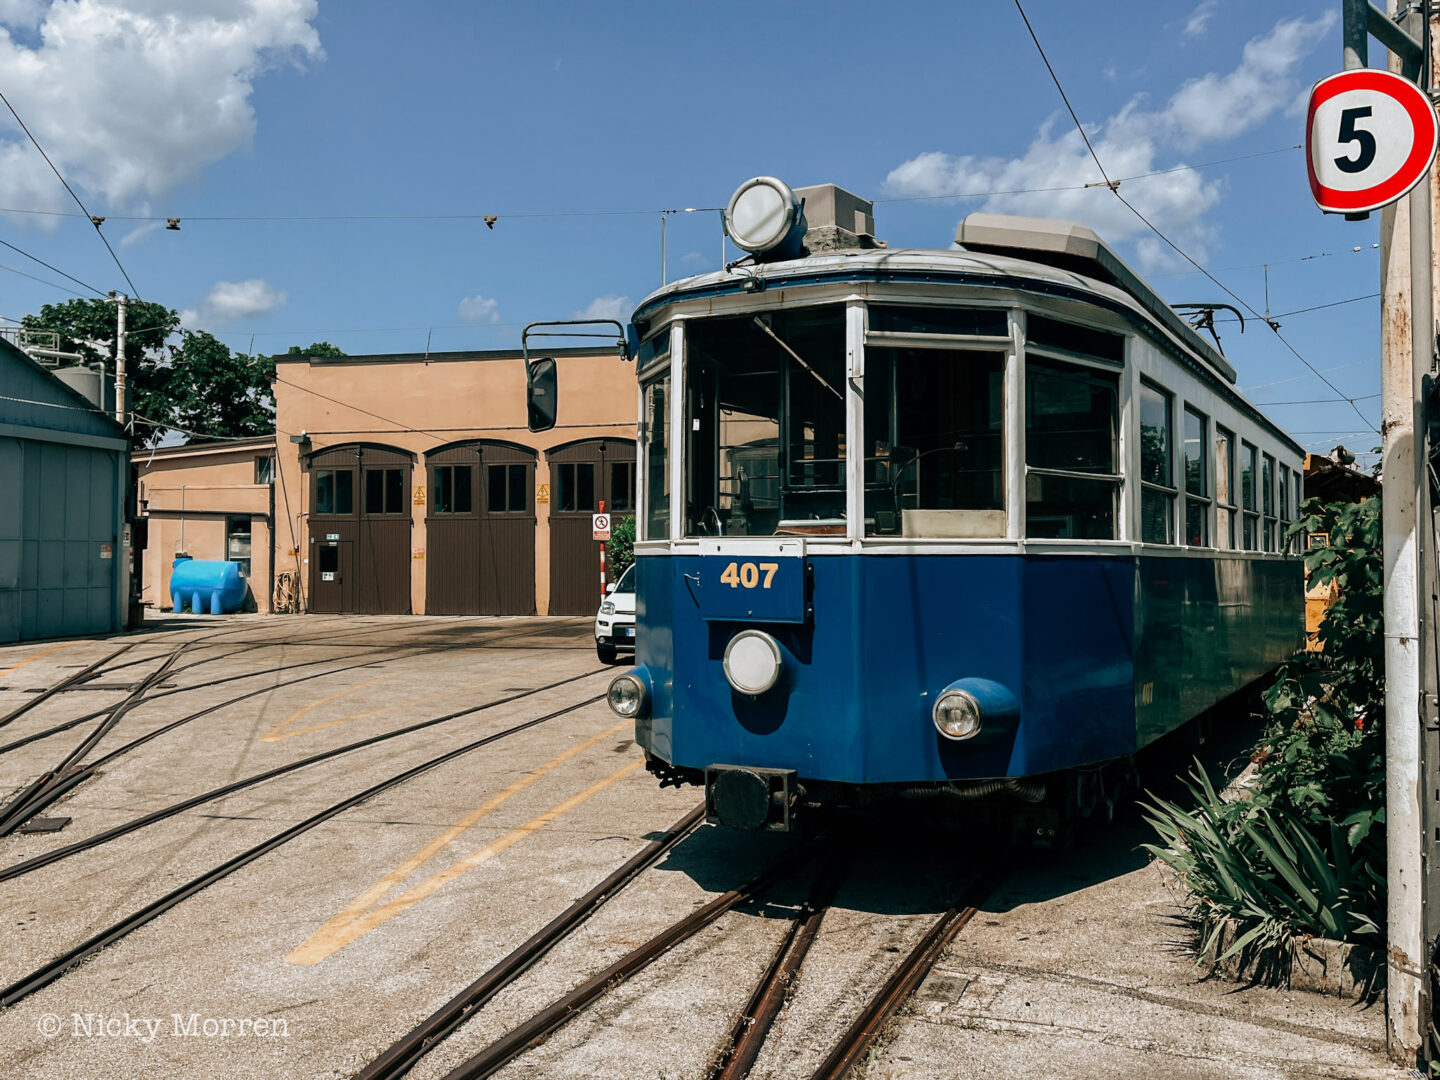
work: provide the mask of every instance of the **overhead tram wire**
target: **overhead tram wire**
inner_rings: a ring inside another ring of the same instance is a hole
[[[3,102],[21,128],[38,151],[85,216],[90,220],[96,231],[131,290],[131,295],[139,299],[139,293],[130,277],[101,228],[102,218],[98,218],[91,214],[61,173],[5,95],[0,90],[0,102]]]
[[[0,264],[0,271],[6,271],[62,291],[83,299],[85,295],[70,288],[15,268]]]
[[[0,239],[0,245],[15,252],[57,274],[79,285],[102,298],[106,296],[105,292],[69,274],[10,242]]]
[[[1356,405],[1356,399],[1346,395],[1288,341],[1274,323],[1217,278],[1207,269],[1169,238],[1129,201],[1119,190],[1122,179],[1111,180],[1077,115],[1024,9],[1022,0],[1013,0],[1018,12],[1081,138],[1100,172],[1105,187],[1160,240],[1257,319],[1265,323],[1289,352],[1335,393],[1338,400],[1348,403],[1371,431],[1379,431]]]

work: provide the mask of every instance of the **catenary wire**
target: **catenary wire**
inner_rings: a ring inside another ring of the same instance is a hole
[[[1097,167],[1106,186],[1125,207],[1165,244],[1255,317],[1264,321],[1287,350],[1335,393],[1338,399],[1347,403],[1372,431],[1378,430],[1356,405],[1354,400],[1342,391],[1302,355],[1281,333],[1273,321],[1264,317],[1250,304],[1222,282],[1158,228],[1119,191],[1119,180],[1111,180],[1075,111],[1028,18],[1021,0],[1013,0],[1018,12],[1074,124]]]
[[[10,242],[0,239],[0,245],[17,253],[96,294],[97,297],[104,298],[106,294],[101,290],[71,275]]]
[[[96,232],[131,289],[132,294],[139,298],[139,293],[130,277],[101,228],[102,220],[90,214],[77,194],[59,170],[5,95],[0,90],[0,102],[3,102],[21,128],[70,195],[85,216],[91,220]]]

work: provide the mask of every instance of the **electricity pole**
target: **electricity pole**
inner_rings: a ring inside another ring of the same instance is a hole
[[[128,430],[127,388],[126,373],[126,308],[128,297],[122,293],[117,294],[113,289],[109,294],[110,298],[117,306],[117,324],[115,382],[115,420]]]
[[[1432,526],[1421,407],[1423,378],[1432,371],[1436,341],[1433,255],[1434,169],[1403,200],[1382,210],[1382,430],[1383,468],[1385,735],[1387,879],[1387,1038],[1392,1058],[1412,1067],[1421,1063],[1432,1028],[1430,971],[1440,897],[1430,886],[1436,845],[1427,841],[1436,823],[1435,780],[1440,764],[1432,721],[1436,696],[1434,665],[1426,661],[1435,644],[1431,597],[1435,532]],[[1429,4],[1392,0],[1389,16],[1365,0],[1343,0],[1343,57],[1345,69],[1368,67],[1368,39],[1372,35],[1389,50],[1388,68],[1413,81],[1430,97]]]

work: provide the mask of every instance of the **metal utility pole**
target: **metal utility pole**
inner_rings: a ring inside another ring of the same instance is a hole
[[[123,292],[118,294],[112,290],[109,295],[111,300],[117,304],[117,325],[115,381],[115,420],[128,430],[127,388],[126,373],[126,309],[128,298]]]
[[[1421,380],[1432,368],[1435,345],[1432,236],[1434,170],[1404,200],[1382,211],[1382,404],[1385,676],[1387,896],[1387,1035],[1391,1057],[1412,1067],[1421,1062],[1431,1027],[1430,961],[1437,933],[1431,924],[1440,910],[1440,896],[1427,905],[1427,877],[1436,845],[1429,842],[1438,759],[1424,753],[1431,702],[1435,701],[1434,670],[1424,659],[1432,649],[1434,626],[1421,612],[1429,608],[1427,563],[1434,540],[1418,527],[1430,519],[1421,411]],[[1430,94],[1431,70],[1428,53],[1428,2],[1414,4],[1391,0],[1391,16],[1364,0],[1343,0],[1343,57],[1345,69],[1368,67],[1368,37],[1372,35],[1390,50],[1389,66]]]

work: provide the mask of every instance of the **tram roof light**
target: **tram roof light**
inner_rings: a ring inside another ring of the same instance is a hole
[[[791,248],[804,232],[804,221],[799,198],[788,185],[775,177],[761,176],[747,181],[736,190],[726,208],[724,218],[726,232],[739,247],[753,254],[762,254],[783,246]]]

